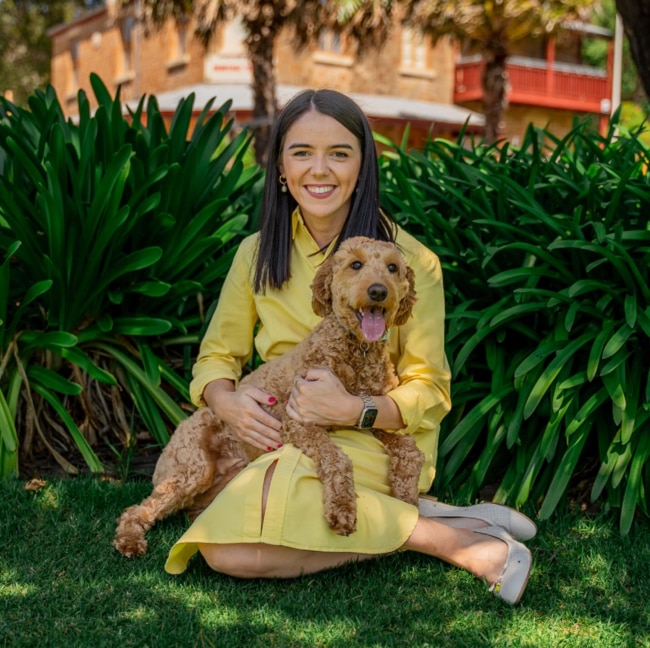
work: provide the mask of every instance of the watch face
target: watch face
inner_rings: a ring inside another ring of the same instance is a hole
[[[364,410],[363,414],[360,427],[363,429],[371,428],[373,426],[377,416],[378,412],[377,408],[368,407]]]

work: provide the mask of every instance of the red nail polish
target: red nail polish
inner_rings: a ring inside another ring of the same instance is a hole
[[[268,448],[267,446],[267,451],[272,452],[274,449],[273,448],[269,446]]]
[[[269,396],[268,403],[270,404],[274,404],[276,402],[276,398],[271,396],[270,398]]]

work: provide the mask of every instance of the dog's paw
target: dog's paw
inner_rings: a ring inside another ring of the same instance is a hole
[[[116,537],[113,542],[113,546],[123,555],[128,558],[132,558],[144,555],[147,550],[147,540],[143,537]]]
[[[393,482],[392,487],[393,495],[394,497],[414,506],[418,506],[419,496],[419,492],[417,487],[417,483]]]
[[[351,511],[342,512],[338,511],[325,516],[331,529],[339,535],[348,536],[356,531],[356,514]]]

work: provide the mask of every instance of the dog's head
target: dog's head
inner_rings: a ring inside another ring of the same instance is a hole
[[[394,244],[363,237],[354,237],[344,241],[336,252],[321,265],[312,284],[312,306],[315,313],[324,317],[333,311],[341,324],[369,342],[380,340],[388,328],[404,324],[409,318],[416,299],[414,285],[414,274]]]

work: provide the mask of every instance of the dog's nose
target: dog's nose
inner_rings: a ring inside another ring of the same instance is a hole
[[[387,296],[387,289],[385,285],[377,283],[370,285],[367,292],[371,300],[377,302],[381,302],[385,300]]]

